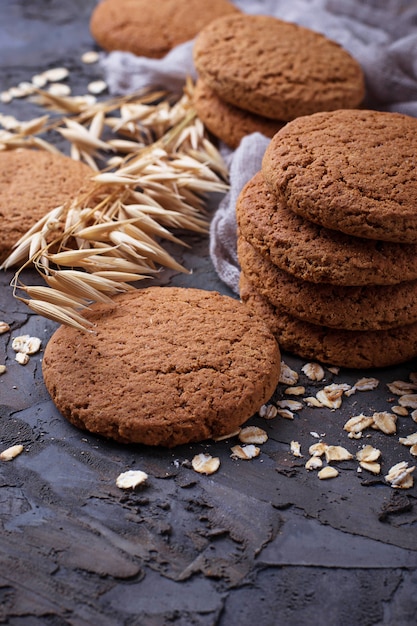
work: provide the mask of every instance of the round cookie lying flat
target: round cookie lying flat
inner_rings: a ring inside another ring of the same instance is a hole
[[[242,300],[251,311],[265,321],[279,342],[282,349],[308,360],[316,360],[330,365],[358,369],[384,367],[395,365],[405,362],[417,356],[417,323],[389,330],[373,331],[357,331],[341,330],[313,324],[300,320],[288,314],[284,308],[275,306],[262,296],[242,273],[240,281],[240,290]]]
[[[43,373],[46,386],[57,408],[75,426],[126,443],[132,442],[169,447],[229,434],[247,420],[271,397],[279,380],[280,368],[280,353],[276,341],[262,322],[237,300],[218,293],[189,288],[152,287],[132,291],[117,297],[111,305],[96,304],[85,315],[94,324],[92,333],[81,333],[69,327],[60,327],[47,344],[43,361]]]
[[[130,52],[138,56],[143,56],[153,58],[162,58],[173,48],[179,44],[194,38],[201,29],[213,19],[226,14],[240,12],[229,0],[211,0],[205,3],[200,0],[160,0],[153,2],[146,0],[105,0],[97,4],[93,11],[90,20],[90,31],[92,36],[103,49],[109,51],[118,50]]]
[[[261,254],[241,236],[238,241],[238,256],[241,269],[250,282],[254,285],[261,295],[268,299],[272,304],[285,309],[290,315],[307,322],[346,330],[383,330],[417,322],[417,281],[407,281],[395,285],[373,286],[340,286],[300,280],[273,264],[268,256]]]
[[[403,114],[363,110],[341,110],[302,117],[285,126],[271,141],[264,155],[262,169],[266,181],[274,192],[280,195],[287,207],[303,217],[328,228],[336,229],[354,236],[396,242],[417,243],[417,174],[416,165],[417,143],[417,119]]]
[[[245,186],[239,196],[236,207],[236,213],[239,229],[244,238],[263,254],[268,254],[274,264],[299,278],[313,282],[323,282],[338,285],[377,285],[392,284],[417,279],[417,245],[385,242],[354,237],[335,231],[323,228],[299,216],[287,208],[267,186],[260,171]]]
[[[193,57],[199,75],[222,99],[234,105],[265,117],[287,121],[313,112],[355,107],[360,104],[364,96],[364,82],[362,68],[342,47],[317,32],[265,15],[236,14],[214,20],[199,33],[194,44]]]
[[[2,263],[10,253],[15,243],[40,219],[48,212],[78,195],[85,194],[94,187],[90,180],[96,174],[89,166],[65,156],[40,150],[23,149],[17,150],[0,152],[0,217],[1,221],[0,236],[0,263]]]
[[[242,138],[247,135],[258,131],[267,137],[272,138],[277,131],[286,123],[276,120],[272,120],[249,112],[234,106],[219,98],[213,90],[200,79],[198,78],[193,96],[193,101],[197,114],[208,130],[227,145],[233,149],[237,148]]]

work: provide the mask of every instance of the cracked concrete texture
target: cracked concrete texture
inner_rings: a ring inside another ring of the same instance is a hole
[[[340,625],[407,626],[414,623],[417,608],[414,591],[417,573],[416,487],[401,494],[403,499],[379,477],[357,472],[356,462],[338,463],[339,478],[323,482],[304,468],[308,446],[318,440],[310,433],[316,432],[330,443],[340,443],[353,452],[368,441],[381,449],[384,469],[403,459],[413,461],[407,449],[394,438],[372,430],[364,441],[349,440],[342,426],[350,415],[388,409],[395,402],[385,383],[397,379],[406,380],[416,363],[377,372],[341,371],[338,377],[326,372],[326,383],[311,383],[301,373],[302,361],[284,354],[285,361],[298,372],[309,396],[331,381],[354,383],[360,376],[373,375],[381,380],[377,391],[358,393],[344,400],[341,410],[303,408],[293,420],[252,418],[251,423],[266,429],[269,438],[258,458],[250,462],[230,458],[231,440],[182,446],[173,450],[120,445],[72,428],[57,412],[44,387],[41,370],[42,353],[33,356],[25,367],[15,362],[10,338],[26,332],[47,341],[57,325],[31,313],[23,304],[14,299],[9,285],[13,272],[0,273],[0,319],[10,323],[12,331],[0,336],[0,363],[5,363],[9,371],[0,378],[0,449],[22,442],[24,454],[0,466],[0,622],[12,625],[64,624],[209,626],[296,624],[302,626],[313,620]],[[62,0],[25,2],[5,1],[0,5],[0,91],[50,66],[64,65],[72,69],[70,79],[76,93],[84,93],[87,83],[100,69],[80,66],[80,52],[94,47],[86,23],[95,1],[66,3]],[[189,235],[190,249],[169,248],[179,261],[194,271],[188,276],[169,270],[161,273],[159,284],[216,289],[231,294],[219,281],[209,260],[207,239]],[[123,493],[114,485],[118,474],[127,469],[142,469],[150,475],[148,486],[139,492]],[[221,458],[220,472],[209,477],[196,474],[188,465],[193,455],[206,451]],[[43,112],[27,101],[15,101],[10,105],[1,105],[0,111],[26,120]],[[399,418],[399,429],[404,435],[417,430],[410,418]],[[298,439],[304,457],[298,459],[289,454],[289,442]],[[38,280],[34,271],[26,271],[24,280],[29,284]],[[285,386],[279,385],[274,399],[285,397]]]

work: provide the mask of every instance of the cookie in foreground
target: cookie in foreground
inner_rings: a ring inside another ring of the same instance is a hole
[[[92,332],[80,332],[72,328],[62,326],[54,333],[46,347],[43,362],[43,373],[46,386],[58,410],[75,426],[124,443],[138,443],[169,447],[226,435],[248,420],[272,395],[278,383],[280,371],[280,352],[274,337],[261,320],[236,299],[213,292],[190,288],[150,287],[134,290],[116,297],[111,304],[95,304],[84,314],[93,323]]]

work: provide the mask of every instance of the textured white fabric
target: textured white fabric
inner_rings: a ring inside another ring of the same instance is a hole
[[[234,0],[235,4],[249,14],[267,14],[303,25],[323,34],[340,44],[360,62],[366,77],[366,99],[364,104],[367,108],[400,112],[417,117],[417,0]],[[262,156],[269,141],[257,133],[245,138],[237,149],[229,155],[231,188],[213,217],[210,236],[210,252],[213,263],[219,275],[227,285],[237,292],[239,271],[236,253],[236,235],[235,204],[237,196],[244,185],[260,167]],[[177,47],[161,60],[154,60],[137,57],[127,53],[114,52],[106,56],[102,62],[111,92],[115,94],[126,93],[146,87],[161,87],[180,92],[187,76],[196,77],[192,59],[192,42],[188,42]]]

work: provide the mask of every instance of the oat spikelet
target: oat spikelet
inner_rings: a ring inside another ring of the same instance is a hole
[[[55,146],[44,137],[56,132],[67,140],[72,158],[86,162],[95,172],[91,192],[49,212],[18,241],[2,268],[21,265],[12,281],[15,296],[39,314],[59,322],[81,328],[89,326],[81,313],[87,304],[97,301],[109,303],[114,295],[133,288],[132,283],[150,277],[162,267],[182,272],[189,271],[167,252],[160,241],[167,240],[182,246],[186,245],[172,230],[179,229],[208,234],[209,223],[205,210],[207,194],[226,192],[228,172],[220,154],[207,137],[203,124],[197,117],[192,105],[193,82],[187,79],[183,95],[177,100],[165,92],[141,93],[99,102],[93,97],[62,96],[43,91],[35,86],[32,91],[41,105],[64,114],[59,118],[46,115],[24,123],[13,119],[5,120],[9,127],[0,134],[0,150],[27,147],[56,151]],[[21,280],[22,271],[31,263],[35,266],[47,286],[25,287]],[[20,298],[16,293],[19,289],[32,299]]]

